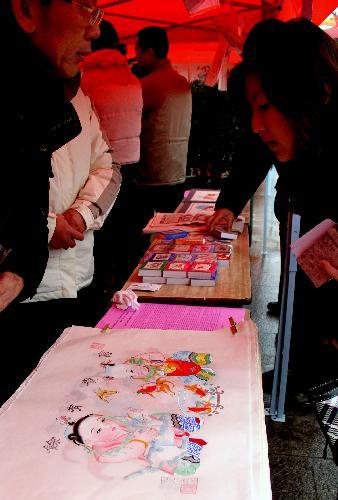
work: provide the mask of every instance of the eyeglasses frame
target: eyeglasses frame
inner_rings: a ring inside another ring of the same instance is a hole
[[[83,9],[88,13],[90,14],[89,23],[90,26],[93,26],[97,24],[100,24],[102,20],[104,15],[104,11],[98,7],[93,7],[93,8],[85,4],[78,2],[74,0],[65,0],[66,2],[79,7]]]

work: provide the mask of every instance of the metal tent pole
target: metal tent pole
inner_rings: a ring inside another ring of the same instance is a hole
[[[292,323],[295,282],[297,267],[296,257],[290,252],[290,243],[299,238],[300,220],[300,216],[289,213],[288,217],[287,244],[286,252],[284,278],[284,282],[281,305],[281,309],[275,361],[272,391],[270,404],[270,408],[266,409],[266,414],[271,416],[274,421],[285,421],[285,410],[284,412],[287,381]]]
[[[275,166],[272,166],[267,175],[265,179],[264,194],[264,214],[263,237],[263,241],[262,254],[263,256],[267,254],[267,245],[268,229],[270,225],[269,214],[269,206],[271,202],[271,197],[272,191],[271,187],[272,181],[272,169]]]

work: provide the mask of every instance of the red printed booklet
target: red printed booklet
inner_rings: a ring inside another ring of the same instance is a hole
[[[215,274],[216,274],[217,268],[217,263],[213,262],[207,262],[203,263],[199,262],[194,262],[191,266],[188,275],[189,278],[212,279],[213,279]]]
[[[157,241],[151,246],[150,250],[155,253],[165,253],[169,252],[169,248],[170,250],[172,246],[172,243],[157,243]]]
[[[170,260],[172,260],[182,262],[190,262],[194,261],[194,255],[189,253],[173,253],[174,258]]]
[[[200,214],[193,215],[181,213],[157,213],[148,223],[146,227],[143,229],[143,233],[148,234],[160,232],[170,230],[183,230],[188,232],[199,231],[199,232],[207,230],[207,222],[210,216],[206,215]]]
[[[175,256],[175,254],[173,253],[154,253],[149,260],[154,261],[165,261],[174,260]]]
[[[217,262],[217,253],[203,253],[199,254],[193,254],[194,256],[194,262],[197,263],[204,263]]]
[[[230,262],[231,254],[223,253],[218,253],[217,256],[217,261],[220,266],[224,267],[228,267],[230,266]]]
[[[207,244],[203,245],[194,245],[192,249],[192,253],[203,254],[209,253],[213,253],[214,251],[214,245],[212,244]]]
[[[184,238],[176,238],[175,240],[175,244],[192,245],[204,245],[206,241],[205,237],[201,235],[202,236],[188,236]]]
[[[163,272],[163,276],[166,277],[175,277],[186,278],[187,276],[187,272],[190,268],[191,264],[188,262],[183,262],[174,261],[167,263],[167,264]]]
[[[141,276],[162,276],[162,272],[165,267],[167,263],[167,261],[147,261],[142,265],[138,271],[138,275]]]
[[[225,253],[231,255],[232,251],[233,251],[233,247],[227,243],[223,242],[215,242],[214,245],[214,252],[221,253]]]
[[[181,244],[177,244],[172,247],[172,251],[175,253],[191,253],[193,248],[192,245]]]

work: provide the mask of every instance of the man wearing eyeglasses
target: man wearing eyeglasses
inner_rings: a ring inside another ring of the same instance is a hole
[[[0,170],[0,330],[2,341],[2,352],[9,354],[15,338],[15,348],[19,361],[21,344],[26,332],[17,337],[11,326],[11,320],[16,314],[16,303],[34,295],[43,276],[48,258],[48,237],[47,222],[49,190],[49,177],[53,175],[51,165],[52,153],[78,135],[81,130],[81,124],[73,107],[64,96],[63,78],[73,77],[78,72],[78,64],[90,51],[91,40],[99,36],[99,24],[103,15],[92,0],[80,2],[60,0],[0,0],[2,64],[2,75],[0,83],[2,102],[2,122]],[[76,240],[78,234],[75,228],[70,230],[69,236]],[[0,386],[4,386],[3,379],[0,372]],[[6,381],[11,378],[6,372]]]

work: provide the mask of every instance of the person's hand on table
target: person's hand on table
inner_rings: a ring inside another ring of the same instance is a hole
[[[8,271],[0,273],[0,312],[4,310],[20,293],[24,286],[24,282],[23,278],[15,273],[9,272]]]
[[[55,231],[48,245],[54,249],[65,249],[72,248],[76,246],[75,240],[80,240],[81,242],[84,238],[84,232],[74,228],[73,226],[69,224],[64,215],[58,215],[56,219],[56,224]]]
[[[223,208],[219,209],[209,218],[208,223],[208,228],[211,233],[214,230],[217,225],[221,225],[223,226],[225,230],[231,230],[232,224],[235,218],[235,217],[234,213],[230,210],[226,208]]]
[[[63,215],[68,223],[70,225],[75,229],[83,233],[86,231],[86,224],[84,219],[80,213],[77,210],[73,209],[67,209],[63,214]]]
[[[338,269],[334,267],[331,263],[326,260],[321,260],[320,264],[323,269],[334,279],[338,281]]]

